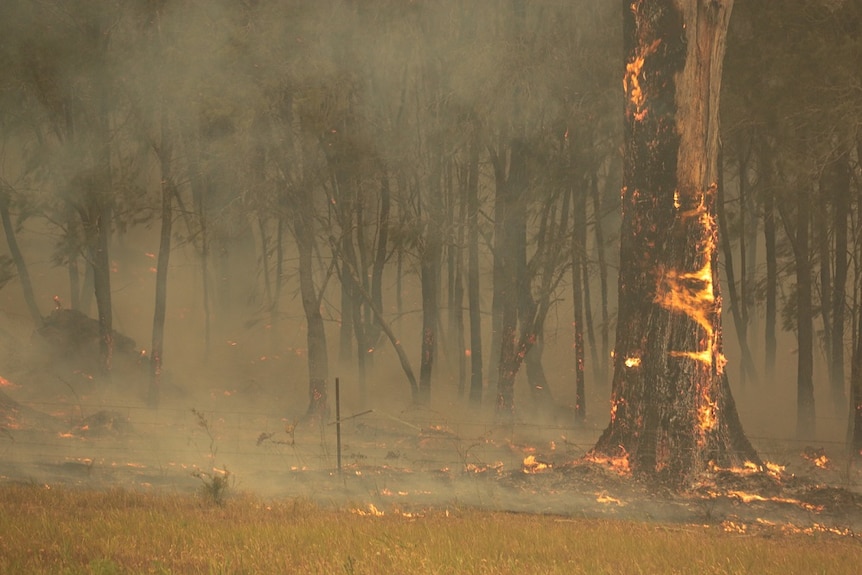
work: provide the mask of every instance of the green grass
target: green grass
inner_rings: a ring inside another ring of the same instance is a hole
[[[720,526],[672,526],[605,520],[588,520],[471,510],[429,510],[414,518],[384,508],[384,516],[357,513],[368,508],[326,509],[304,500],[267,501],[241,494],[227,499],[221,507],[192,496],[123,491],[92,491],[7,484],[0,486],[0,574],[224,573],[419,574],[639,574],[643,573],[680,574],[822,574],[858,573],[862,560],[862,545],[856,539],[826,534],[802,535],[771,534],[737,535],[724,532]]]

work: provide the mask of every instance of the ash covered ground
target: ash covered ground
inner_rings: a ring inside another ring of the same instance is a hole
[[[341,469],[339,473],[334,412],[322,421],[305,417],[303,404],[284,409],[285,399],[302,389],[270,388],[252,378],[214,366],[203,378],[207,383],[191,390],[174,382],[166,384],[160,409],[146,407],[146,375],[132,349],[118,359],[118,371],[110,385],[94,377],[84,367],[38,345],[17,359],[6,357],[7,374],[0,390],[0,480],[96,489],[164,490],[172,492],[205,493],[205,486],[217,476],[229,486],[227,493],[244,492],[267,498],[308,498],[322,505],[349,506],[366,513],[419,513],[428,509],[475,507],[512,512],[552,514],[567,518],[601,517],[674,524],[719,524],[731,532],[828,533],[856,538],[862,531],[862,471],[847,467],[837,443],[827,448],[779,440],[754,440],[762,456],[774,464],[767,470],[714,468],[684,493],[631,479],[622,461],[598,461],[585,457],[604,426],[602,414],[577,426],[566,411],[542,420],[532,416],[507,427],[496,423],[492,413],[477,413],[451,405],[435,409],[414,407],[398,401],[357,403],[353,398],[342,407]]]

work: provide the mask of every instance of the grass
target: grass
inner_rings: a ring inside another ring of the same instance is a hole
[[[708,574],[743,573],[772,574],[826,574],[857,573],[862,560],[862,545],[856,539],[825,534],[803,535],[733,535],[716,526],[676,526],[467,510],[429,510],[415,516],[357,505],[355,509],[327,509],[304,500],[266,501],[239,493],[217,506],[189,495],[114,490],[92,491],[34,485],[0,484],[0,574],[91,574],[148,573],[175,574],[305,573],[348,574],[499,574]]]

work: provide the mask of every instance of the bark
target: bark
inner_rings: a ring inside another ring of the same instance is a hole
[[[601,314],[601,324],[600,331],[601,345],[598,368],[599,380],[604,384],[608,379],[607,361],[610,354],[609,341],[609,331],[610,321],[608,307],[608,269],[602,221],[603,217],[598,174],[595,169],[591,179],[591,190],[594,218],[594,231],[598,257],[598,264],[600,284]]]
[[[765,376],[768,383],[773,383],[776,357],[777,342],[776,333],[777,309],[777,274],[776,237],[774,191],[771,181],[771,167],[764,162],[763,175],[763,190],[764,202],[763,206],[764,236],[766,265],[765,324],[764,328],[765,346]]]
[[[464,289],[463,272],[463,250],[466,222],[466,201],[457,201],[453,179],[454,167],[451,167],[447,182],[448,213],[447,218],[450,233],[447,246],[448,302],[449,359],[457,365],[457,385],[459,398],[463,398],[466,388],[467,363],[465,353],[465,338],[463,312]],[[458,190],[460,198],[466,197],[463,187],[467,184],[462,176]]]
[[[201,164],[201,143],[203,136],[200,130],[198,134],[190,138],[185,147],[188,151],[187,174],[191,191],[193,217],[186,220],[186,224],[194,246],[200,259],[201,302],[203,321],[204,359],[209,356],[211,337],[210,289],[209,272],[209,228],[208,224],[206,198],[208,191],[208,184],[206,176],[202,173]]]
[[[8,192],[0,192],[0,215],[4,229],[5,236],[10,255],[14,263],[22,289],[25,303],[36,328],[41,327],[43,322],[43,318],[36,302],[33,287],[23,255],[20,249],[10,215]]]
[[[371,307],[374,313],[374,317],[381,329],[387,337],[395,350],[410,387],[413,401],[420,402],[419,386],[408,357],[404,351],[400,341],[396,336],[390,325],[384,318],[380,309],[374,304],[372,295],[363,289],[356,277],[356,271],[350,264],[342,258],[343,264],[341,270],[342,276],[341,281],[350,283],[355,292]],[[337,245],[335,239],[331,237],[330,242],[337,255]]]
[[[815,434],[815,412],[813,374],[813,313],[811,267],[809,249],[809,210],[807,189],[800,185],[797,195],[797,218],[795,250],[797,285],[797,333],[798,341],[797,392],[797,421],[796,434],[798,439],[813,439]]]
[[[718,103],[725,39],[732,1],[662,1],[625,3],[623,36],[626,58],[625,136],[618,322],[610,423],[594,448],[597,452],[626,458],[634,474],[682,486],[712,462],[724,465],[759,459],[742,431],[726,375],[721,336],[721,307],[715,207],[718,172]]]
[[[470,146],[469,171],[467,187],[467,224],[468,264],[467,283],[470,330],[470,365],[471,369],[470,386],[470,402],[474,407],[482,403],[483,386],[482,343],[480,297],[479,258],[478,248],[479,244],[478,216],[479,208],[478,190],[479,170],[479,156],[478,127],[474,125],[474,132]]]
[[[585,415],[585,361],[584,338],[584,304],[583,291],[585,284],[582,275],[584,267],[583,262],[585,258],[586,222],[585,212],[586,198],[584,191],[575,186],[571,192],[574,196],[574,216],[573,220],[574,228],[572,238],[572,263],[573,320],[575,361],[575,415],[577,419],[583,419]]]
[[[747,337],[747,319],[743,318],[744,305],[736,287],[735,271],[731,241],[728,233],[720,234],[722,250],[724,257],[724,265],[730,297],[732,318],[742,355],[742,374],[750,376],[754,380],[758,379]],[[721,229],[727,230],[727,220],[725,212],[725,205],[724,194],[720,193],[721,197],[717,200],[716,209],[718,220],[718,224]],[[723,185],[723,177],[719,171],[719,186]],[[745,379],[741,378],[741,384],[745,384]]]
[[[306,413],[324,418],[327,408],[328,354],[324,324],[320,308],[320,297],[314,283],[313,274],[313,256],[315,240],[313,205],[310,197],[304,196],[299,198],[293,215],[294,223],[293,227],[298,249],[300,292],[307,325],[306,338],[308,352],[307,357],[309,384],[309,403]],[[306,190],[298,193],[310,195]]]
[[[848,215],[850,211],[850,173],[847,156],[841,156],[833,166],[833,188],[834,207],[833,211],[834,249],[834,284],[832,304],[832,343],[830,382],[831,393],[835,409],[839,411],[846,406],[845,383],[845,333],[846,284],[848,275]]]
[[[828,378],[830,382],[834,381],[832,356],[834,351],[832,343],[833,330],[832,325],[832,304],[833,300],[832,277],[832,255],[833,251],[829,234],[829,206],[832,194],[828,184],[826,174],[822,174],[820,181],[816,205],[812,206],[814,225],[814,232],[817,244],[819,271],[819,310],[823,327],[822,334],[822,341],[827,367]],[[840,404],[835,403],[834,406],[838,414]]]
[[[440,161],[438,158],[429,182],[427,197],[424,202],[427,207],[423,247],[420,257],[420,274],[422,309],[422,332],[419,389],[419,402],[425,404],[430,403],[431,393],[431,379],[438,346],[439,306],[439,287],[443,245],[441,229],[443,207],[442,202],[442,190],[440,185],[441,173]]]
[[[511,144],[509,176],[497,191],[501,212],[496,215],[498,227],[495,237],[500,233],[499,251],[495,256],[499,258],[501,267],[500,280],[501,313],[500,326],[500,352],[499,356],[496,409],[497,415],[505,421],[511,421],[514,416],[514,385],[516,376],[525,355],[534,342],[524,347],[519,336],[518,324],[520,311],[522,324],[526,317],[523,303],[525,274],[526,216],[524,206],[520,199],[526,187],[526,144],[522,138],[515,138]]]
[[[847,450],[851,456],[851,462],[856,462],[862,458],[862,306],[859,306],[859,316],[856,321],[857,325],[856,343],[853,349],[851,369],[850,404],[850,414],[847,435]],[[862,302],[862,293],[857,293],[857,299]]]
[[[102,376],[110,379],[113,357],[112,299],[111,293],[109,247],[110,209],[106,204],[105,200],[99,197],[99,192],[90,190],[87,205],[80,210],[93,273],[93,283],[100,333],[100,371]]]
[[[161,122],[161,143],[157,152],[159,158],[161,175],[161,221],[160,240],[157,264],[151,350],[150,355],[150,381],[148,397],[148,403],[151,408],[159,407],[162,380],[164,353],[164,335],[166,315],[168,269],[170,256],[173,219],[172,199],[175,192],[172,171],[172,144],[164,112]]]

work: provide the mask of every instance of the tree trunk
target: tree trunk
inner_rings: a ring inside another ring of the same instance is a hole
[[[470,331],[470,363],[471,367],[470,390],[470,402],[474,407],[482,403],[483,385],[482,344],[480,297],[478,240],[479,236],[478,223],[479,202],[478,195],[479,165],[479,146],[477,130],[478,126],[474,124],[473,128],[474,132],[471,140],[469,164],[468,168],[469,172],[467,188],[467,201],[468,211],[467,215],[468,271],[468,296]]]
[[[572,254],[571,269],[572,275],[574,344],[575,358],[575,417],[582,420],[585,415],[585,361],[584,338],[584,303],[583,292],[585,284],[582,275],[584,267],[582,262],[585,258],[586,222],[585,212],[586,198],[584,190],[575,185],[571,192],[574,196],[573,206],[574,210],[572,242]],[[576,178],[576,182],[582,182],[584,178]]]
[[[110,379],[112,365],[114,344],[113,339],[109,248],[110,208],[104,205],[105,200],[100,197],[101,192],[90,190],[86,208],[82,212],[82,218],[93,274],[93,284],[97,308],[100,336],[100,372],[106,379]]]
[[[307,414],[321,417],[325,417],[327,406],[328,355],[324,324],[320,308],[320,299],[313,278],[313,256],[315,239],[313,207],[309,192],[303,190],[298,193],[304,195],[298,199],[294,212],[294,230],[299,260],[299,277],[301,298],[307,326],[306,337],[308,351],[307,360],[309,383],[309,402]]]
[[[743,432],[724,370],[725,360],[722,350],[719,277],[715,207],[718,173],[718,105],[725,40],[732,1],[660,0],[625,4],[623,29],[626,59],[625,137],[618,322],[610,423],[594,448],[597,452],[624,457],[635,474],[680,485],[706,469],[710,461],[725,465],[759,460]]]
[[[724,265],[730,297],[732,317],[742,356],[741,372],[750,376],[753,380],[757,380],[756,371],[747,338],[747,319],[743,317],[744,304],[738,294],[736,286],[735,271],[731,241],[728,233],[722,233],[719,237],[725,259]],[[725,213],[725,194],[719,193],[721,197],[717,199],[716,208],[718,224],[721,229],[727,229],[727,219]],[[723,187],[723,177],[719,171],[719,185]],[[719,151],[719,159],[722,156],[721,151]],[[744,377],[740,383],[745,384]],[[721,158],[719,164],[722,164]]]
[[[765,348],[765,375],[767,383],[772,384],[774,379],[777,343],[776,332],[777,308],[777,268],[775,210],[775,193],[772,183],[772,166],[765,162],[761,162],[763,166],[762,176],[764,233],[766,266],[765,323]]]
[[[8,192],[4,191],[0,193],[0,215],[4,229],[6,241],[20,281],[26,305],[36,328],[42,327],[43,319],[36,302],[34,292],[28,270],[16,238],[15,231],[10,217]]]
[[[809,230],[810,208],[808,201],[808,190],[800,185],[797,191],[797,217],[794,250],[796,265],[796,300],[798,351],[797,380],[797,416],[796,435],[798,439],[813,439],[815,434],[815,411],[813,377],[813,318],[811,267],[809,249]]]
[[[848,157],[844,155],[836,160],[833,166],[834,171],[833,176],[834,220],[834,284],[832,306],[832,345],[830,379],[831,393],[834,407],[838,412],[846,406],[845,383],[845,332],[846,285],[848,273],[848,215],[850,211],[850,172],[848,164]]]
[[[514,418],[514,382],[527,348],[521,349],[518,325],[520,314],[523,327],[526,318],[524,284],[526,273],[525,265],[526,221],[525,207],[520,200],[527,186],[526,167],[526,144],[522,138],[514,138],[511,144],[509,175],[498,193],[501,212],[495,216],[499,219],[497,233],[502,234],[496,256],[501,260],[500,288],[501,306],[500,351],[498,369],[496,412],[504,420],[508,422]]]
[[[172,159],[172,148],[164,109],[161,124],[161,143],[158,150],[161,174],[161,222],[160,240],[157,265],[151,351],[150,349],[150,381],[148,397],[148,403],[151,408],[158,408],[162,380],[164,345],[164,333],[166,314],[168,268],[170,256],[173,219],[172,198],[175,192],[171,165]]]
[[[610,354],[609,343],[609,329],[610,321],[608,307],[608,275],[602,218],[603,214],[598,182],[599,180],[597,170],[594,169],[591,180],[591,190],[594,218],[594,231],[598,257],[598,265],[600,282],[601,312],[601,318],[602,322],[600,330],[601,344],[598,369],[599,380],[603,385],[607,383],[608,375],[607,363]]]

